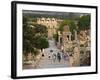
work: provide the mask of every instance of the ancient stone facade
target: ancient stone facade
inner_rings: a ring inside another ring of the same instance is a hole
[[[71,41],[72,43],[71,39],[71,35],[72,35],[69,29],[69,26],[67,25],[65,26],[64,27],[64,31],[60,34],[59,32],[59,43],[63,49],[64,52],[68,51],[68,50],[71,46]]]
[[[86,31],[81,32],[81,34],[78,34],[77,31],[74,31],[74,35],[73,33],[74,37],[74,40],[71,39],[72,33],[71,34],[69,27],[71,26],[66,25],[65,27],[64,25],[64,30],[61,34],[60,30],[58,33],[59,37],[58,36],[59,43],[61,47],[61,49],[63,52],[68,54],[70,63],[71,66],[75,66],[86,65],[90,65],[91,62],[90,61],[91,54],[90,47],[91,49],[90,43],[91,45],[90,41],[91,43],[90,39],[90,35],[88,35],[87,36]],[[83,46],[80,45],[85,45]],[[86,61],[87,60],[89,61]]]
[[[56,31],[58,27],[58,19],[54,18],[38,18],[37,21],[38,24],[41,24],[46,26],[48,30],[47,29],[48,33],[48,37],[49,39],[53,38],[53,35],[56,34]]]

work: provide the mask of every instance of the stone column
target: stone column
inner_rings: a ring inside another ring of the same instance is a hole
[[[75,41],[77,41],[77,31],[75,29],[74,33],[75,35]]]
[[[80,66],[80,52],[78,47],[75,47],[74,50],[74,56],[73,54],[74,59],[75,63],[74,61],[74,66]]]
[[[73,65],[74,61],[73,56],[70,56],[69,60],[70,66],[71,67],[75,65]]]
[[[60,45],[60,40],[61,36],[60,31],[58,31],[58,41]]]
[[[71,41],[71,32],[69,35],[69,41]]]

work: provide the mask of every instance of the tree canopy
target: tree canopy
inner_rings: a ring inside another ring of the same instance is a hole
[[[42,35],[43,34],[47,34],[47,27],[45,25],[37,24],[32,25],[34,26],[34,29],[35,33],[40,33]]]
[[[78,22],[78,28],[79,30],[83,30],[90,29],[90,15],[86,15],[81,17],[80,18]]]
[[[34,37],[35,43],[34,41],[35,48],[40,49],[41,49],[41,50],[49,47],[49,44],[47,39],[41,36],[36,36]]]
[[[32,54],[33,52],[35,56],[37,52],[37,49],[40,49],[47,48],[49,44],[47,40],[46,41],[46,37],[43,36],[45,36],[44,33],[45,35],[47,31],[45,30],[47,30],[45,26],[44,25],[40,25],[38,24],[32,25],[32,28],[31,25],[26,22],[28,22],[28,18],[27,17],[23,17],[23,50],[25,55],[26,55],[31,52]],[[37,35],[38,34],[40,35]]]
[[[33,40],[34,33],[32,28],[30,26],[29,28],[28,22],[27,24],[28,18],[27,17],[23,17],[23,50],[25,54],[29,52],[34,52],[34,49],[32,44]]]

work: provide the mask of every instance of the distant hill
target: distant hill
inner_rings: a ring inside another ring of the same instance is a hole
[[[23,10],[23,16],[28,16],[26,17],[34,18],[47,17],[52,17],[62,19],[67,19],[65,18],[70,19],[76,19],[80,17],[82,15],[87,15],[87,13],[79,13],[65,12],[59,12],[45,11],[37,11],[27,10]]]

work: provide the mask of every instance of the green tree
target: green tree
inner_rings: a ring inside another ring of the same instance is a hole
[[[39,54],[38,49],[41,49],[41,52],[45,47],[46,49],[49,45],[48,40],[46,38],[47,30],[46,26],[38,24],[32,24],[34,25],[30,24],[32,25],[28,24],[29,18],[24,16],[23,19],[23,51],[24,55],[26,55],[27,57],[28,53],[33,53],[34,56],[38,54],[38,52]]]
[[[47,29],[46,26],[39,24],[35,24],[32,26],[36,26],[33,28],[35,29],[35,33],[41,33],[39,34],[47,33]]]
[[[85,30],[90,29],[90,15],[86,15],[81,17],[80,18],[78,22],[78,29],[81,30]]]
[[[28,20],[28,18],[27,17],[23,17],[23,51],[24,55],[28,55],[28,53],[32,52],[30,53],[34,53],[34,48],[33,43],[34,39],[33,41],[34,37],[33,39],[34,33],[34,31],[31,26],[30,28],[27,22]]]
[[[34,44],[37,49],[41,49],[41,51],[44,49],[49,47],[49,44],[47,39],[41,36],[35,36],[34,41],[35,41]]]

